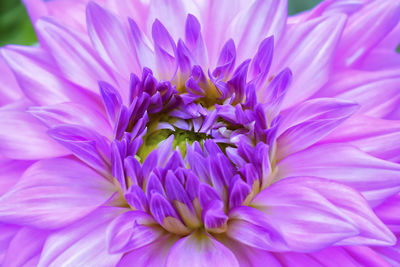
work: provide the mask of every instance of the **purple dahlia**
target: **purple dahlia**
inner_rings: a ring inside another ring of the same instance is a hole
[[[0,73],[0,261],[3,266],[362,266],[399,266],[400,248],[396,238],[400,233],[400,56],[395,51],[399,38],[400,1],[326,0],[313,10],[287,18],[287,4],[285,0],[219,1],[140,0],[66,1],[25,0],[39,38],[39,45],[34,47],[8,46],[1,49]]]

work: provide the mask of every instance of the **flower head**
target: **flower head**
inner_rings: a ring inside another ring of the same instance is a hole
[[[400,64],[394,39],[399,30],[400,4],[395,1],[325,1],[314,10],[286,19],[286,1],[149,1],[129,0],[68,3],[64,0],[44,1],[26,2],[39,34],[40,45],[36,47],[8,46],[2,49],[2,105],[0,109],[0,161],[5,174],[1,185],[0,210],[1,231],[8,232],[2,252],[4,265],[75,266],[189,266],[292,266],[398,264],[396,239],[399,217],[392,212],[399,208],[398,194],[400,190],[398,85]],[[22,254],[15,252],[29,244]]]

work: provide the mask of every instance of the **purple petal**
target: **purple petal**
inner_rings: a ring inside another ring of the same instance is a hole
[[[189,13],[186,20],[185,29],[185,42],[192,54],[196,63],[204,67],[208,65],[208,58],[205,43],[204,43],[201,31],[201,27],[200,23],[195,16]]]
[[[231,39],[226,42],[221,51],[219,57],[218,61],[217,66],[212,73],[212,75],[218,78],[227,78],[232,70],[233,70],[235,64],[236,54],[236,50],[234,41]]]
[[[166,267],[182,267],[190,265],[197,266],[201,266],[205,264],[212,266],[225,266],[238,267],[239,265],[233,253],[222,244],[212,237],[200,232],[196,232],[186,237],[182,238],[177,242],[174,245],[171,249],[166,262]]]
[[[108,117],[111,123],[115,124],[122,104],[122,99],[119,93],[114,87],[109,84],[105,82],[99,82],[100,92],[103,102],[105,108],[107,112]]]
[[[146,195],[144,193],[142,188],[136,185],[132,185],[124,195],[127,202],[130,205],[134,208],[140,211],[143,211],[148,212],[149,210],[147,199]]]
[[[260,102],[266,104],[265,111],[268,122],[270,122],[280,113],[282,104],[291,83],[292,79],[292,72],[287,68],[286,68],[278,74],[272,81],[265,90],[259,92],[261,96]]]
[[[167,195],[171,202],[175,201],[175,200],[180,202],[188,206],[189,207],[191,207],[191,202],[184,188],[181,183],[175,175],[171,170],[168,170],[166,177],[165,184],[165,188]]]
[[[110,153],[106,138],[89,129],[82,127],[71,125],[60,125],[49,130],[48,134],[54,139],[69,150],[73,154],[93,168],[106,175],[109,173],[110,169],[109,161]]]
[[[258,86],[262,84],[267,77],[271,64],[273,56],[274,41],[274,37],[272,36],[263,40],[259,46],[256,54],[253,58],[250,66],[249,77],[249,81],[254,79],[254,83]]]
[[[167,217],[171,217],[178,218],[178,216],[175,210],[172,206],[169,201],[166,200],[164,196],[157,192],[154,192],[151,197],[150,204],[150,209],[153,216],[157,222],[161,225],[163,224],[163,220]]]
[[[158,75],[159,78],[169,80],[172,78],[175,73],[177,65],[175,61],[176,53],[176,46],[174,41],[167,30],[160,21],[156,19],[152,27],[152,35],[154,42],[156,60]]]
[[[224,209],[224,205],[222,201],[218,200],[211,200],[203,210],[202,215],[202,219],[204,223],[204,225],[208,232],[211,232],[218,233],[222,230],[223,233],[226,228],[226,224],[228,220],[228,216],[225,214]],[[221,228],[221,230],[220,229],[216,228]]]
[[[111,161],[112,173],[113,175],[117,180],[121,186],[121,187],[124,192],[127,188],[127,182],[125,176],[124,169],[124,165],[122,160],[123,156],[118,148],[115,140],[114,140],[111,145]]]
[[[164,188],[158,176],[153,172],[152,172],[146,182],[146,195],[149,200],[154,193],[158,193],[162,195],[164,197],[166,197],[166,192],[165,194]]]
[[[239,175],[236,175],[232,180],[231,185],[229,189],[229,205],[230,209],[231,209],[237,206],[241,206],[243,202],[249,194],[251,190],[251,188],[248,184],[243,181]]]
[[[107,228],[106,236],[108,247],[108,251],[112,254],[122,253],[137,249],[151,243],[159,238],[165,232],[159,227],[150,226],[156,223],[151,216],[144,212],[138,211],[129,211],[120,215],[111,222]]]
[[[34,164],[26,171],[21,179],[13,189],[1,197],[0,202],[0,216],[2,221],[4,221],[48,229],[61,227],[69,224],[83,217],[104,203],[115,191],[114,187],[112,183],[87,166],[77,161],[69,159],[58,158],[58,159],[43,160]]]

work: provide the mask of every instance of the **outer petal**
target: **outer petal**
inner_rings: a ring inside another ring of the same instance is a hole
[[[201,8],[202,12],[201,23],[204,27],[204,37],[208,52],[210,65],[211,67],[215,67],[221,49],[230,37],[227,33],[226,29],[227,29],[239,11],[244,10],[248,6],[249,2],[248,0],[239,0],[235,1],[227,0],[220,0],[218,1],[203,1]]]
[[[21,177],[24,172],[32,163],[31,161],[23,161],[17,160],[1,159],[0,157],[0,166],[1,170],[0,175],[0,196],[9,191],[10,188],[15,184],[16,184]]]
[[[124,213],[117,217],[109,226],[106,234],[108,246],[108,251],[113,254],[118,253],[122,253],[137,249],[147,245],[153,242],[162,236],[164,232],[161,227],[157,226],[152,216],[144,212],[133,210]]]
[[[385,117],[389,115],[394,111],[398,110],[398,107],[400,103],[400,76],[388,78],[366,84],[363,85],[354,89],[338,95],[339,98],[352,100],[356,100],[361,106],[360,113],[367,115],[378,117]],[[380,90],[384,87],[384,93]]]
[[[245,245],[235,240],[226,238],[222,240],[223,244],[229,248],[233,252],[239,263],[239,266],[244,267],[264,266],[273,267],[281,267],[282,265],[275,257],[271,252],[259,249]]]
[[[336,48],[346,20],[346,16],[340,14],[332,16],[314,19],[306,22],[289,26],[284,36],[276,46],[276,56],[272,64],[271,73],[276,74],[285,67],[289,67],[293,73],[293,80],[292,85],[287,94],[283,106],[289,107],[309,97],[322,87],[329,79]]]
[[[359,59],[363,57],[365,53],[375,46],[396,26],[400,19],[400,3],[397,1],[374,1],[369,5],[365,6],[360,12],[352,16],[349,20],[343,35],[338,52],[340,63],[347,66],[356,64]]]
[[[203,233],[195,232],[190,235],[181,239],[177,242],[174,245],[171,249],[166,262],[166,267],[183,267],[189,265],[195,267],[220,266],[233,266],[231,267],[239,266],[239,264],[233,253],[226,247],[212,237],[207,236]]]
[[[154,22],[155,19],[159,19],[171,34],[175,40],[184,36],[184,27],[181,27],[187,16],[190,13],[196,16],[199,14],[197,5],[196,1],[172,0],[150,0],[150,6],[149,15],[147,23],[148,23],[148,30],[150,25]]]
[[[48,19],[41,19],[36,25],[39,37],[44,46],[51,52],[58,66],[64,75],[66,77],[73,82],[97,93],[98,91],[98,80],[104,80],[112,83],[114,80],[108,68],[102,60],[97,55],[89,45],[77,35],[65,28]]]
[[[120,261],[117,267],[125,267],[130,266],[135,262],[135,266],[142,267],[156,267],[165,266],[167,256],[170,250],[174,243],[178,240],[177,236],[168,236],[159,239],[159,240],[141,248],[136,249],[131,252],[126,254]]]
[[[0,55],[0,106],[4,105],[19,99],[22,95],[16,80],[14,76],[6,62],[1,54]]]
[[[337,128],[320,142],[326,143],[339,142],[345,142],[356,146],[363,151],[376,157],[394,162],[400,162],[400,121],[382,119],[366,116],[353,116]]]
[[[112,207],[102,207],[80,220],[50,235],[44,246],[38,267],[57,266],[113,266],[118,262],[122,255],[118,254],[110,255],[107,250],[107,244],[105,238],[105,232],[109,222],[127,209]]]
[[[40,254],[44,243],[48,235],[48,231],[39,230],[31,228],[22,228],[14,237],[9,246],[2,266],[30,266],[28,263],[32,260],[36,262],[37,258]]]
[[[24,111],[10,110],[2,109],[4,110],[0,110],[0,152],[7,157],[17,159],[37,159],[61,156],[69,153],[49,137],[46,133],[47,129],[35,118],[30,114]]]
[[[86,4],[90,1],[88,0],[75,0],[73,6],[69,0],[55,0],[51,1],[35,0],[23,0],[24,3],[27,9],[32,21],[35,22],[41,17],[46,16],[52,16],[56,18],[64,24],[82,32],[86,32],[85,15]],[[104,0],[96,0],[96,2],[101,3],[107,2]]]
[[[268,219],[272,225],[276,225],[292,251],[311,251],[320,249],[333,244],[342,245],[364,244],[381,245],[392,245],[395,241],[395,237],[375,215],[371,210],[366,202],[359,193],[349,187],[323,179],[313,178],[303,178],[298,177],[283,180],[260,192],[252,202],[252,206],[268,214]],[[312,239],[305,238],[312,234]]]
[[[80,218],[85,216],[107,200],[114,191],[114,186],[110,182],[88,167],[77,161],[69,159],[60,158],[58,159],[43,160],[36,163],[29,168],[16,186],[10,191],[0,198],[0,220],[2,221],[32,226],[49,229],[64,226]]]
[[[109,65],[114,66],[122,77],[129,78],[130,73],[139,73],[141,70],[136,58],[130,33],[126,27],[112,14],[95,3],[94,2],[90,2],[87,7],[86,15],[89,35],[94,46],[99,54]],[[127,90],[122,92],[127,100],[128,95]]]
[[[82,126],[88,128],[94,129],[98,132],[107,137],[112,138],[112,130],[110,125],[103,113],[97,111],[85,105],[72,102],[63,103],[54,105],[29,107],[28,112],[30,113],[40,120],[50,128],[58,126],[62,124],[72,124]]]
[[[6,224],[0,223],[0,263],[1,265],[3,261],[10,243],[13,238],[18,232],[21,228],[22,227],[10,224]]]
[[[95,98],[92,94],[62,78],[62,74],[52,60],[50,55],[41,48],[35,47],[11,46],[7,46],[1,50],[4,57],[13,72],[20,87],[25,96],[35,104],[46,105],[72,101],[83,103],[91,107],[98,108],[94,102]]]
[[[361,192],[368,201],[370,205],[375,206],[379,204],[387,198],[395,193],[400,191],[400,165],[373,157],[348,144],[336,143],[319,145],[294,154],[282,160],[278,164],[277,179],[288,177],[299,176],[308,176],[321,177],[338,181],[354,188]]]
[[[251,5],[250,5],[236,16],[228,30],[230,36],[232,36],[237,46],[238,55],[238,63],[240,64],[245,60],[254,56],[255,53],[262,40],[272,35],[277,42],[286,24],[287,8],[287,0],[273,0],[269,1],[257,0]]]
[[[278,131],[283,132],[279,136],[277,142],[279,149],[277,149],[278,159],[280,159],[290,154],[306,148],[314,144],[328,134],[354,113],[358,109],[358,105],[354,102],[338,100],[329,98],[323,98],[319,99],[313,99],[302,103],[289,110],[287,114],[283,117]]]

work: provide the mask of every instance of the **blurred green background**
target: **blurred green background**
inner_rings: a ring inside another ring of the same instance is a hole
[[[19,44],[30,45],[36,43],[37,40],[32,26],[30,22],[29,18],[23,5],[20,0],[0,0],[0,46],[3,46],[7,44]],[[321,1],[322,0],[289,0],[289,14],[295,14],[305,10],[309,9]]]

